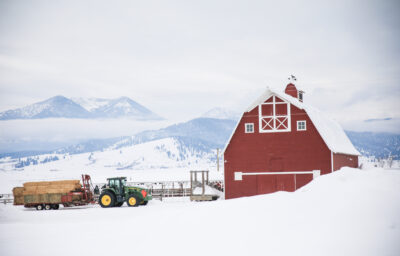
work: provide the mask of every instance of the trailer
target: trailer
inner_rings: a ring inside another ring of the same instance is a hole
[[[32,182],[24,183],[24,187],[17,187],[13,189],[14,201],[14,205],[22,205],[27,208],[35,208],[38,210],[42,210],[59,209],[60,204],[66,207],[85,205],[92,203],[95,203],[91,189],[91,179],[89,175],[82,175],[82,184],[80,184],[79,180],[55,181],[45,182]]]

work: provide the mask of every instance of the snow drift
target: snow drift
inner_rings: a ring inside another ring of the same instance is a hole
[[[206,203],[194,203],[187,201],[151,201],[147,207],[132,208],[128,207],[105,209],[96,206],[73,209],[62,208],[58,211],[35,211],[9,205],[0,205],[0,255],[69,255],[73,253],[97,255],[113,255],[130,253],[152,255],[302,255],[364,255],[400,255],[400,172],[396,170],[371,169],[366,171],[345,168],[337,172],[320,177],[295,193],[281,192],[261,196]],[[74,245],[66,250],[66,243]]]

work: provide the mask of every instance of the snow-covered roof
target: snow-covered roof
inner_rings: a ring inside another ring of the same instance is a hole
[[[245,110],[249,112],[272,96],[274,95],[286,101],[300,109],[304,109],[321,136],[328,148],[334,153],[339,153],[353,155],[361,155],[355,148],[349,139],[340,125],[334,120],[328,117],[319,110],[314,108],[283,92],[279,92],[268,87],[265,92]],[[224,151],[225,151],[233,135],[236,130],[237,126],[236,126],[226,146]],[[239,125],[240,119],[238,123]]]

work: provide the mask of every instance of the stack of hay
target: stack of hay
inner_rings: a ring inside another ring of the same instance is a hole
[[[15,187],[14,189],[13,187],[14,204],[15,205],[23,205],[24,203],[24,197],[23,193],[24,191],[24,187]]]
[[[61,181],[41,182],[30,182],[24,183],[24,188],[23,195],[34,195],[43,194],[62,193],[62,194],[71,192],[72,191],[80,190],[81,189],[81,185],[79,180],[65,180]]]
[[[37,201],[50,200],[50,202],[53,200],[58,201],[61,196],[60,194],[66,194],[72,191],[80,191],[82,187],[79,180],[61,180],[63,181],[39,182],[28,182],[23,184],[23,187],[17,187],[13,188],[14,205],[22,205],[30,203]],[[56,200],[54,199],[54,195],[58,199]]]

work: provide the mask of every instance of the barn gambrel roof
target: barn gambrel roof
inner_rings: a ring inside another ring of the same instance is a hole
[[[274,95],[289,103],[306,112],[322,138],[329,149],[334,153],[353,155],[361,155],[357,149],[353,145],[349,139],[340,125],[334,120],[328,117],[320,111],[304,103],[299,101],[298,99],[284,93],[276,91],[268,87],[267,90],[255,101],[246,109],[246,112],[250,112],[256,107]],[[224,153],[231,140],[241,120],[240,118],[225,148]]]

